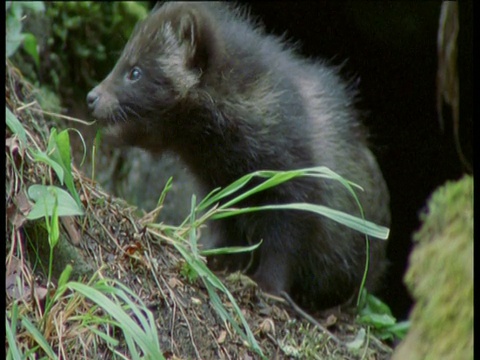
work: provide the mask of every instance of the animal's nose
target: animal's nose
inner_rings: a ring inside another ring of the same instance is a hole
[[[87,101],[88,107],[90,110],[94,110],[96,104],[99,98],[99,96],[95,89],[92,89],[88,94],[86,99]]]

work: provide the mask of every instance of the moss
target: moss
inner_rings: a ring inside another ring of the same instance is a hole
[[[422,228],[413,236],[416,246],[410,258],[410,266],[405,277],[405,281],[416,301],[411,315],[412,327],[404,343],[399,348],[393,359],[473,359],[473,178],[469,175],[457,182],[449,182],[434,193],[428,203],[428,210],[421,214]]]

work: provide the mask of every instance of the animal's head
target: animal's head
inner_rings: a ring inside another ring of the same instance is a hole
[[[156,6],[148,16],[137,24],[117,63],[109,75],[87,95],[87,103],[94,117],[105,124],[117,124],[133,121],[139,123],[160,116],[188,96],[202,81],[202,75],[208,70],[217,48],[217,40],[213,31],[214,19],[209,15],[208,7],[194,3],[166,3],[160,6]]]

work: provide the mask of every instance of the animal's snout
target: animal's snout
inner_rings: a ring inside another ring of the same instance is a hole
[[[100,97],[95,87],[94,89],[89,92],[86,99],[89,110],[92,111],[95,109],[96,104],[97,104]]]

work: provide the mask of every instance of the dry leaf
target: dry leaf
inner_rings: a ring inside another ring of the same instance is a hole
[[[13,226],[17,228],[21,227],[26,220],[26,217],[30,211],[32,207],[28,199],[23,191],[17,194],[13,200],[13,204],[9,206],[6,210],[8,220],[12,223]]]
[[[22,270],[21,268],[22,264],[20,260],[15,257],[11,257],[11,261],[7,264],[6,275],[6,295],[12,299],[19,300],[26,297],[27,301],[31,293],[30,287],[24,285],[22,277]]]
[[[169,287],[172,287],[170,288],[175,289],[177,287],[183,287],[183,283],[177,278],[175,277],[173,277],[169,279],[168,282]]]
[[[275,325],[272,319],[271,318],[267,318],[263,320],[259,327],[259,331],[264,334],[271,333],[274,335],[275,335]]]
[[[217,344],[223,344],[225,341],[227,334],[228,333],[224,330],[223,329],[220,333],[220,334],[216,341],[219,343]]]

